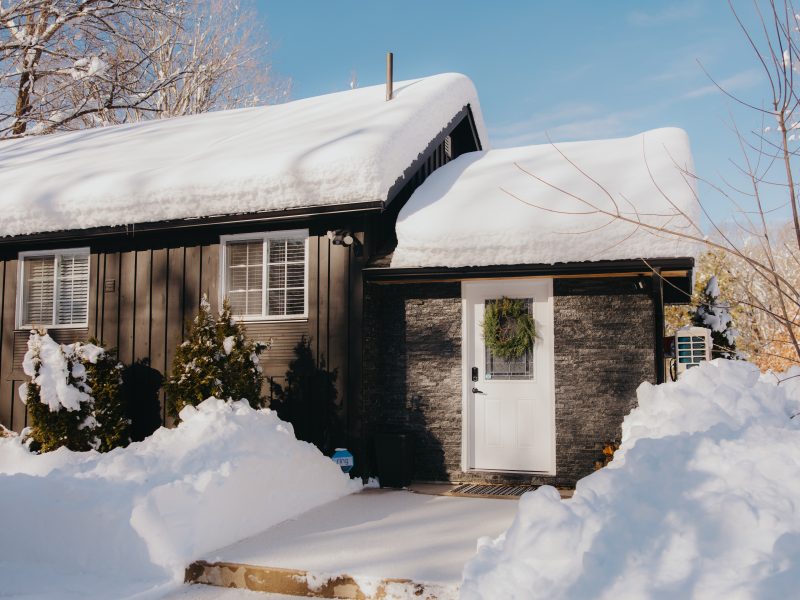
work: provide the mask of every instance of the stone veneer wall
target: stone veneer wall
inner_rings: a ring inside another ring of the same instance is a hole
[[[591,472],[604,444],[618,436],[622,418],[635,404],[635,391],[640,382],[655,380],[653,310],[649,280],[617,279],[566,279],[554,281],[556,436],[557,477],[536,477],[494,473],[466,473],[460,472],[462,387],[461,354],[461,283],[435,283],[367,285],[365,294],[364,353],[364,424],[367,441],[378,431],[401,431],[414,434],[415,479],[423,481],[475,481],[547,483],[567,487]]]
[[[365,296],[363,394],[368,443],[376,431],[408,431],[414,434],[415,479],[444,481],[459,471],[461,446],[461,291],[460,283],[432,283],[420,285],[366,285]]]

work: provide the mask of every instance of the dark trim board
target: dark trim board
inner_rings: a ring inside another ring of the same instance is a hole
[[[574,275],[652,273],[651,266],[665,272],[676,271],[691,271],[694,266],[694,258],[660,258],[645,260],[637,259],[629,260],[542,264],[530,264],[454,267],[430,267],[408,268],[374,267],[363,269],[366,279],[373,282],[413,279],[425,280],[442,279],[461,279],[495,277],[516,277]]]
[[[587,277],[616,276],[658,278],[663,285],[661,295],[665,304],[686,304],[692,296],[692,273],[695,261],[692,257],[679,258],[640,259],[628,260],[586,262],[580,263],[560,263],[549,265],[533,265],[529,264],[447,268],[441,267],[408,268],[370,267],[362,271],[367,282],[381,284],[417,283],[440,281],[456,281],[483,278],[546,277]]]
[[[230,232],[238,227],[269,226],[273,228],[277,224],[284,226],[286,221],[296,221],[310,224],[337,217],[358,215],[379,214],[384,210],[384,201],[367,202],[254,213],[151,222],[138,224],[52,232],[46,232],[15,236],[0,237],[0,250],[13,247],[14,253],[29,248],[98,241],[114,243],[137,238],[159,236],[166,234],[182,235],[187,232],[195,236],[199,232],[206,233],[223,229]]]

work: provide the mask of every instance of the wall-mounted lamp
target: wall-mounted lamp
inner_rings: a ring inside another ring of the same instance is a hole
[[[359,257],[362,255],[363,248],[361,242],[357,239],[353,233],[347,230],[328,230],[327,236],[333,245],[340,245],[346,247],[352,247],[353,249],[354,256]]]

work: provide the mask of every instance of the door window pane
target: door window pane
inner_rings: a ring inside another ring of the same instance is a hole
[[[485,380],[530,380],[534,379],[534,347],[529,348],[522,356],[516,358],[506,359],[495,355],[488,347],[485,347]],[[525,312],[532,315],[533,303],[533,299],[525,299]],[[494,303],[499,301],[499,299],[487,299],[484,304],[487,307]]]

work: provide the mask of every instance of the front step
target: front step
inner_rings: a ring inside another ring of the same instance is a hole
[[[196,561],[185,570],[185,582],[289,595],[344,600],[388,600],[396,598],[415,598],[421,600],[450,600],[457,598],[458,590],[456,586],[420,583],[405,579],[380,579],[368,577],[355,577],[344,574],[318,574],[301,570],[258,566],[237,563]]]

